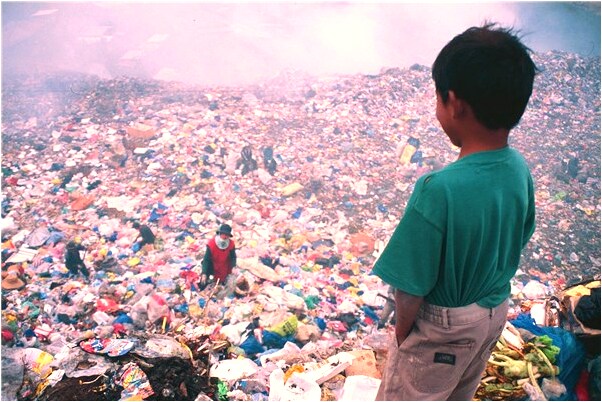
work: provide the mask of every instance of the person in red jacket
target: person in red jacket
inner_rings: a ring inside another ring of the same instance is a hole
[[[221,224],[215,236],[208,241],[206,248],[205,254],[202,261],[202,272],[200,284],[202,289],[209,281],[219,279],[220,283],[224,284],[236,265],[236,250],[232,234],[232,227],[227,224]]]

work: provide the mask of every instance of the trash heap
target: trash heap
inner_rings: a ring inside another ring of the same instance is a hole
[[[518,315],[510,315],[501,336],[495,345],[475,397],[480,400],[600,400],[600,276],[572,286],[548,296],[534,280],[528,284],[516,299],[520,309]]]
[[[2,136],[2,400],[114,400],[123,399],[174,400],[347,400],[376,394],[392,327],[376,328],[388,287],[369,271],[398,222],[417,177],[453,161],[458,154],[436,122],[434,90],[428,67],[416,65],[406,69],[388,68],[375,75],[312,77],[292,71],[255,86],[208,88],[123,77],[107,80],[71,75],[3,79]],[[534,55],[540,70],[530,106],[510,140],[531,165],[537,191],[537,231],[523,254],[521,267],[513,283],[513,318],[523,310],[533,287],[542,293],[540,300],[569,285],[600,273],[600,59],[553,52]],[[232,224],[239,262],[230,287],[198,286],[205,244],[221,223]],[[87,248],[82,257],[92,273],[90,280],[69,277],[64,261],[65,244],[75,238]],[[133,220],[149,225],[158,237],[155,246],[136,248]],[[541,374],[547,366],[533,362]]]

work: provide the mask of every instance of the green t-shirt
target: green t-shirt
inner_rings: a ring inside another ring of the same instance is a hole
[[[424,175],[417,182],[407,205],[405,213],[380,257],[375,264],[373,272],[385,282],[402,291],[417,296],[424,296],[427,303],[447,307],[461,307],[475,302],[484,307],[496,307],[510,295],[510,281],[517,269],[522,250],[535,230],[535,216],[534,195],[532,178],[524,158],[514,149],[506,147],[502,149],[471,154],[456,161],[441,170]]]

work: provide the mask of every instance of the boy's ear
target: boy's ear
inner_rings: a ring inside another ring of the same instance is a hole
[[[455,118],[462,117],[466,111],[466,109],[468,106],[462,99],[458,98],[453,90],[448,90],[448,102],[452,112],[452,117]]]

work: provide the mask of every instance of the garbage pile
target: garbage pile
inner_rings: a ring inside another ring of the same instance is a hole
[[[255,86],[207,88],[121,77],[107,81],[85,76],[57,75],[3,82],[2,137],[2,400],[111,400],[124,399],[171,400],[345,400],[375,396],[392,326],[377,327],[388,288],[369,271],[397,224],[417,177],[453,161],[458,154],[436,122],[434,91],[429,68],[417,65],[404,69],[384,69],[378,74],[318,78],[291,72]],[[600,272],[600,59],[553,52],[534,55],[540,70],[529,109],[510,140],[530,162],[537,191],[537,231],[523,254],[521,267],[513,283],[513,316],[520,312],[534,288],[545,296]],[[200,287],[198,282],[205,245],[222,222],[233,226],[239,260],[230,285]],[[91,277],[70,275],[63,258],[69,241],[83,245],[82,257]],[[138,247],[133,222],[145,223],[158,236],[153,246]]]
[[[569,287],[551,296],[536,292],[532,282],[524,288],[530,287],[520,304],[521,311],[516,317],[509,317],[504,329],[492,352],[475,397],[480,400],[596,400],[600,398],[600,280],[598,274],[598,279],[589,280]]]

